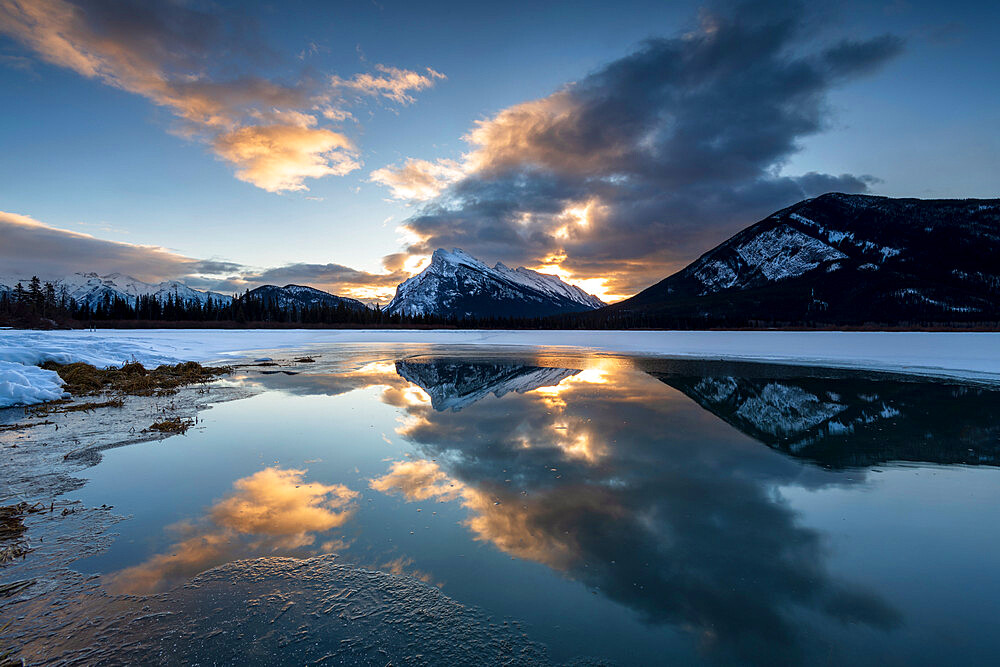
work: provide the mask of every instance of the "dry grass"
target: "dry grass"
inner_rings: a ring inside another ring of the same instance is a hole
[[[102,393],[112,393],[143,396],[174,394],[179,386],[207,382],[221,375],[231,372],[230,367],[206,367],[196,362],[187,362],[174,365],[162,365],[149,371],[139,362],[129,362],[119,368],[113,367],[102,369],[80,362],[63,365],[47,361],[42,367],[57,372],[66,383],[65,389],[74,395],[92,395]],[[110,405],[91,404],[95,407],[110,407]]]
[[[27,514],[40,512],[51,508],[46,508],[39,503],[30,506],[26,501],[12,505],[0,506],[0,540],[10,543],[0,546],[0,565],[24,556],[32,550],[22,538],[27,528],[24,524],[24,519]]]
[[[22,423],[16,424],[0,425],[0,432],[22,430],[38,426],[55,424],[51,421],[46,420],[39,422]]]
[[[169,419],[155,423],[150,426],[148,430],[169,434],[184,434],[190,427],[192,422],[184,420],[179,417]]]
[[[120,408],[124,406],[124,399],[120,397],[115,397],[105,401],[87,402],[75,404],[69,401],[63,400],[50,402],[32,410],[32,415],[43,417],[53,414],[75,412],[82,412],[90,411],[102,408]],[[51,422],[41,422],[44,423],[53,423]]]

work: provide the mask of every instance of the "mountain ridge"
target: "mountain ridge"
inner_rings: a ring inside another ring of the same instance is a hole
[[[631,297],[594,313],[598,316],[629,316],[643,318],[652,326],[673,320],[703,321],[708,325],[747,320],[793,322],[934,321],[983,321],[1000,319],[1000,270],[995,259],[1000,255],[1000,199],[928,200],[830,193],[789,206],[746,228],[711,249],[679,271]]]

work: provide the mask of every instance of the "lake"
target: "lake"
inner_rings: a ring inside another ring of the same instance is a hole
[[[245,654],[259,662],[490,663],[507,654],[516,661],[586,664],[943,664],[992,664],[1000,652],[1000,570],[996,566],[1000,535],[1000,389],[996,385],[868,372],[745,363],[656,359],[594,354],[436,346],[345,345],[311,349],[312,364],[285,350],[270,354],[280,366],[246,366],[222,382],[253,390],[252,397],[214,405],[186,435],[106,451],[71,497],[88,506],[109,505],[124,516],[109,547],[70,565],[100,589],[101,618],[133,614],[103,627],[101,660],[226,661]],[[435,653],[432,647],[449,645],[448,625],[470,639],[460,653]],[[442,615],[421,650],[421,615],[431,610]],[[371,613],[381,620],[363,632],[343,624]],[[266,622],[249,618],[258,604],[275,610]],[[92,603],[84,595],[65,615],[86,613]],[[53,655],[79,647],[52,636]],[[175,632],[165,611],[182,616],[186,630]],[[337,629],[321,620],[337,601]],[[264,629],[242,636],[239,618]],[[144,599],[154,611],[136,622]]]

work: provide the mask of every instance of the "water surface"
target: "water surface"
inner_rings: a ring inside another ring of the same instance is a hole
[[[1000,574],[996,567],[1000,507],[1000,394],[995,387],[879,374],[761,365],[497,351],[486,354],[455,348],[358,346],[312,350],[317,363],[242,370],[232,381],[263,389],[253,398],[216,405],[188,435],[109,451],[74,497],[128,514],[111,549],[73,564],[112,592],[146,594],[171,590],[210,568],[246,558],[337,554],[337,562],[415,578],[462,605],[478,608],[497,624],[515,624],[556,663],[578,658],[622,664],[786,662],[890,664],[993,663],[999,654]]]

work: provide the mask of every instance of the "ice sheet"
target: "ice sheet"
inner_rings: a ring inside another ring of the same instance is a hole
[[[58,331],[0,330],[0,361],[31,366],[49,359],[61,362],[84,361],[99,366],[117,365],[132,358],[148,365],[186,361],[218,361],[264,350],[318,346],[342,343],[411,344],[554,347],[667,357],[759,361],[837,368],[857,368],[1000,382],[1000,333],[932,332],[627,331],[393,330],[140,330]],[[5,364],[0,382],[25,379],[40,392],[53,391],[52,377],[37,369],[25,373]],[[0,405],[11,405],[16,391],[20,401],[31,400],[31,391],[13,389],[0,395]]]

